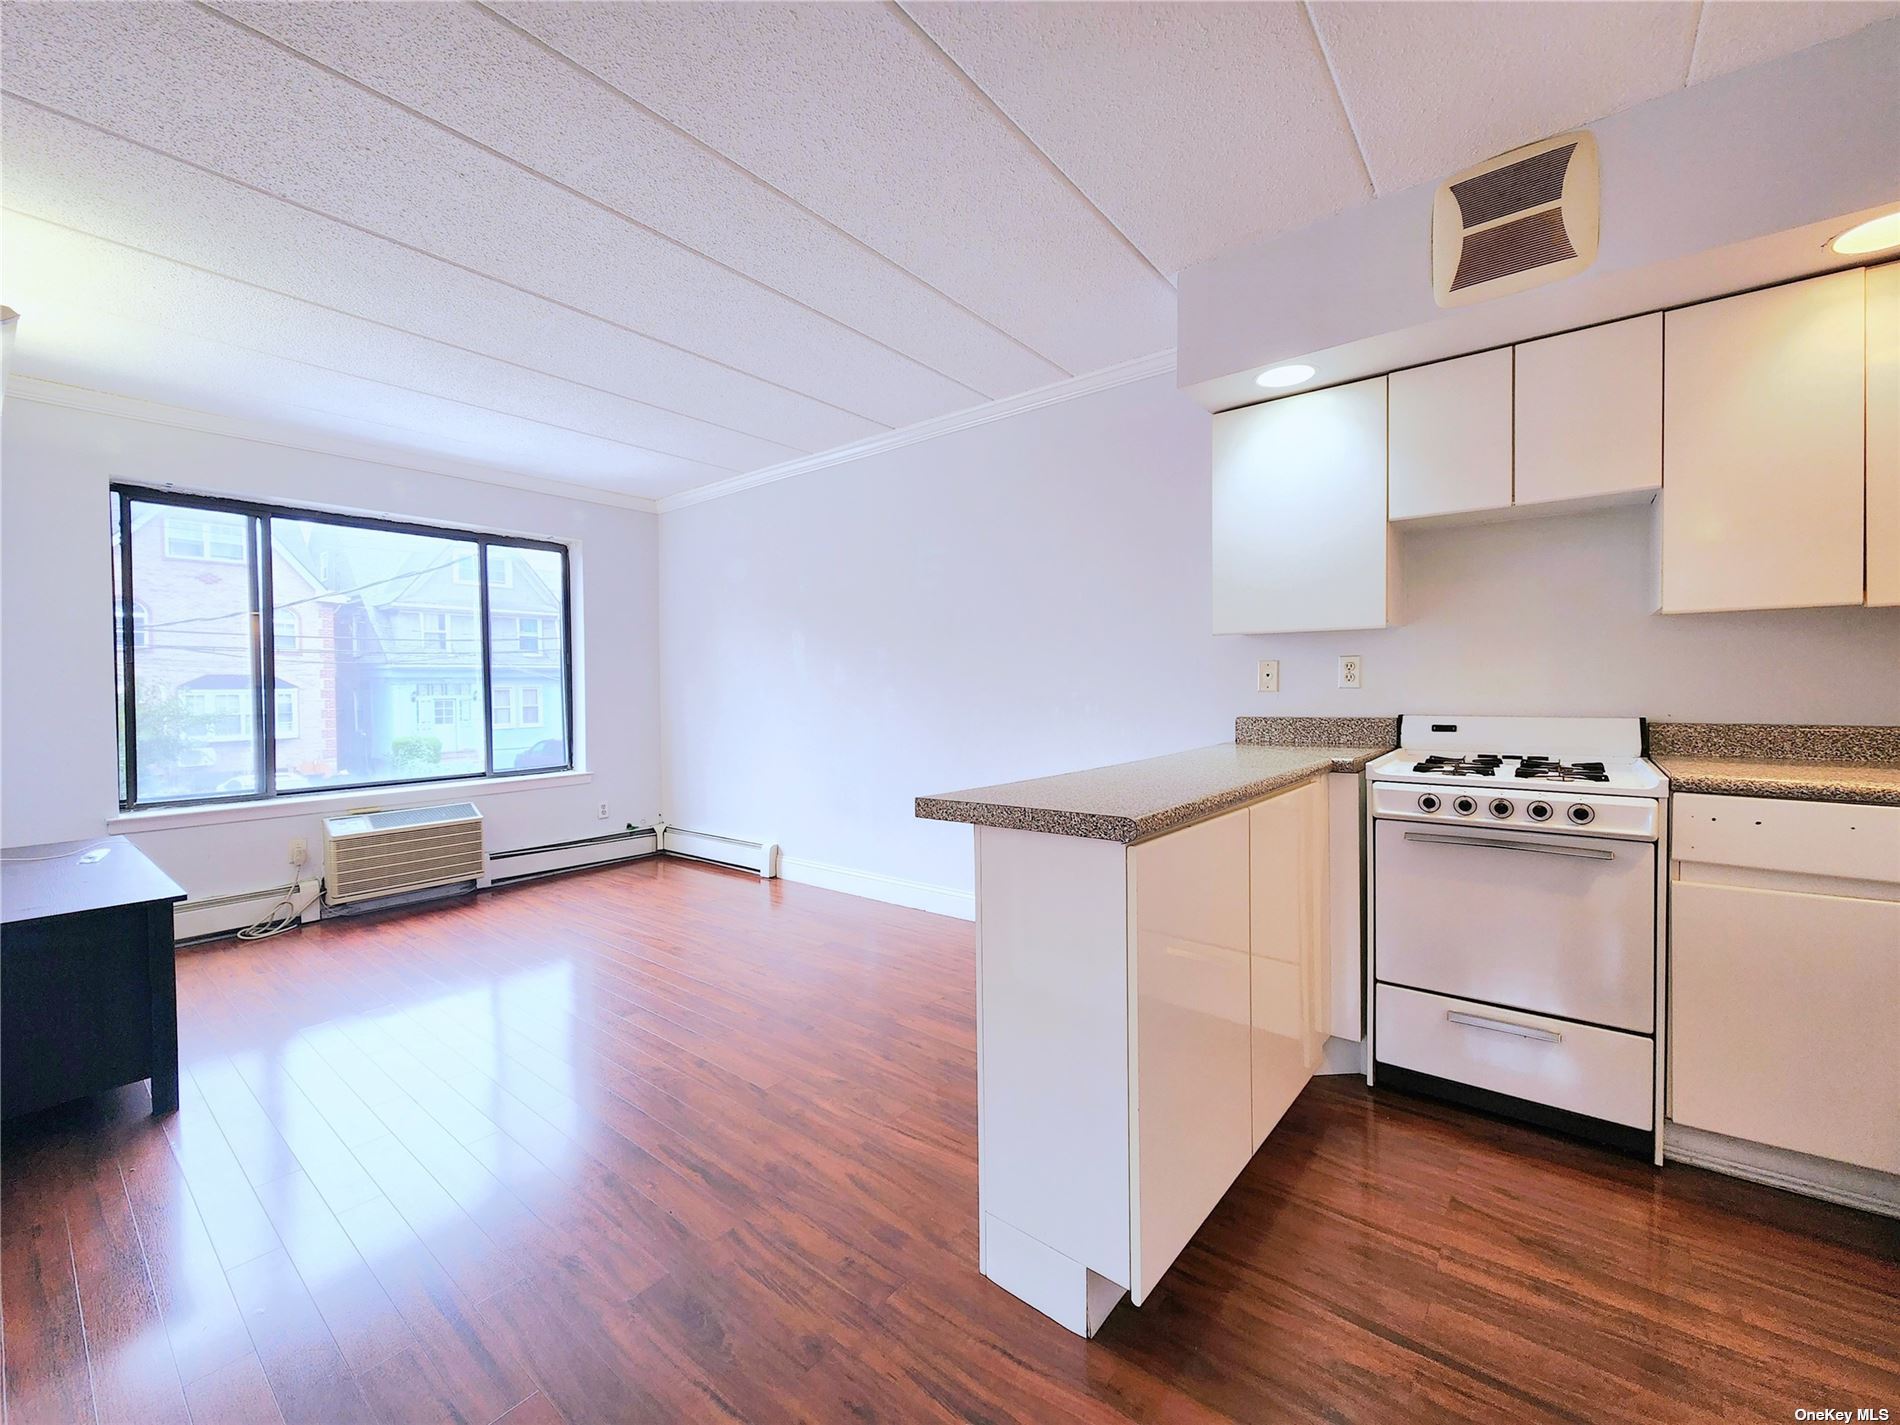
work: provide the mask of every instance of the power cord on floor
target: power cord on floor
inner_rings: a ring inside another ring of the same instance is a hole
[[[315,890],[300,906],[297,902],[297,893],[301,883],[300,873],[307,860],[306,843],[300,838],[292,841],[290,859],[293,877],[283,894],[259,920],[238,932],[237,939],[251,941],[270,938],[300,925],[303,916],[322,894],[323,882],[319,877]]]

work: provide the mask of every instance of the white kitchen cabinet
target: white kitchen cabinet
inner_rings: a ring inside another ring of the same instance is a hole
[[[1660,498],[1661,610],[1669,613],[1855,604],[1863,602],[1865,464],[1864,415],[1865,278],[1855,269],[1669,312],[1665,319],[1664,400],[1664,489]]]
[[[1091,1336],[1126,1290],[1138,1306],[1154,1288],[1321,1062],[1329,1025],[1329,885],[1331,775],[1323,774],[1251,805],[1137,844],[977,826],[978,1130],[981,1269],[986,1276],[1080,1334]],[[1342,872],[1357,886],[1357,841]]]
[[[1671,1017],[1669,1110],[1671,1123],[1751,1144],[1888,1173],[1900,1173],[1900,1056],[1893,1047],[1896,1006],[1900,1006],[1900,808],[1679,794],[1674,800],[1675,870],[1671,888]]]
[[[1390,520],[1401,521],[1505,510],[1513,503],[1513,350],[1507,347],[1392,373],[1390,377]]]
[[[1662,484],[1663,316],[1651,314],[1517,345],[1514,394],[1515,452],[1514,504],[1521,509],[1609,503],[1652,498]]]
[[[1392,537],[1387,521],[1386,377],[1377,378],[1216,414],[1213,423],[1213,631],[1220,634],[1379,628],[1393,620]]]
[[[1870,605],[1900,605],[1900,261],[1867,270],[1866,549],[1866,602]]]
[[[1133,1081],[1134,1199],[1131,1298],[1140,1305],[1251,1156],[1249,1066],[1249,812],[1243,809],[1136,846],[1129,851],[1129,900],[1135,984],[1130,1052]]]
[[[1251,1036],[1251,1149],[1257,1150],[1319,1067],[1329,1024],[1328,861],[1329,793],[1324,781],[1316,781],[1253,807],[1250,814],[1251,948],[1250,1020]]]

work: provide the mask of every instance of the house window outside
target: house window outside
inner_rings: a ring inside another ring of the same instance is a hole
[[[164,521],[164,545],[167,558],[243,564],[248,558],[244,525],[236,519],[218,515],[201,518],[166,517]]]
[[[121,700],[121,805],[125,808],[266,797],[318,790],[570,767],[567,555],[559,545],[115,486],[113,567]],[[256,625],[267,613],[271,637],[259,644]],[[474,574],[487,562],[487,586]]]

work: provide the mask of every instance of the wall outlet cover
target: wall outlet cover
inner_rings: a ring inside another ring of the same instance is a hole
[[[1277,693],[1279,689],[1279,664],[1277,660],[1260,660],[1257,665],[1257,690],[1266,693]]]
[[[1345,689],[1360,689],[1363,685],[1363,662],[1362,655],[1340,655],[1338,662],[1338,687]]]

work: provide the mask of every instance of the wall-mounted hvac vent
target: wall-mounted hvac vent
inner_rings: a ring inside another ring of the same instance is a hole
[[[472,803],[459,803],[352,815],[325,819],[325,901],[334,905],[480,879],[485,873],[482,815]]]
[[[1579,272],[1595,261],[1599,234],[1598,158],[1595,139],[1585,130],[1544,140],[1506,153],[1455,176],[1438,190],[1434,202],[1432,248],[1434,295],[1440,307],[1459,306],[1520,291]]]

